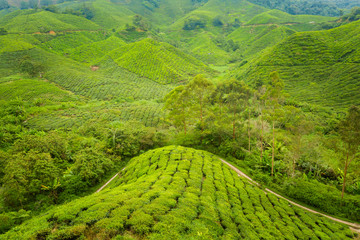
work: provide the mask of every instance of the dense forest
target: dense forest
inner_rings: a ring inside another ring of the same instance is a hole
[[[360,40],[360,5],[348,1],[300,1],[190,0],[74,1],[58,2],[42,1],[17,3],[0,0],[0,123],[0,239],[358,239],[360,232]]]

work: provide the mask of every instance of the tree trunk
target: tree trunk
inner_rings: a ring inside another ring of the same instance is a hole
[[[200,144],[202,144],[203,138],[203,130],[204,132],[203,125],[203,106],[202,99],[201,97],[200,104],[200,116],[201,132],[201,139]]]
[[[185,109],[184,104],[182,108],[183,110],[184,118],[183,122],[184,128],[184,133],[186,137],[187,131],[186,121],[185,114]]]
[[[184,133],[186,137],[187,131],[186,122],[184,118],[183,125],[184,123]]]
[[[249,149],[248,149],[251,154],[251,140],[250,125],[250,109],[248,112],[248,136],[249,144],[248,142],[249,146]]]
[[[236,129],[235,124],[235,113],[234,111],[232,126],[233,124],[233,140],[235,140],[236,139],[235,130]]]
[[[341,199],[343,200],[345,189],[346,181],[347,171],[349,163],[348,164],[349,158],[349,152],[347,152],[347,156],[345,165],[344,174],[343,182],[342,193]]]
[[[275,137],[274,128],[275,122],[274,120],[272,128],[273,132],[273,137],[272,152],[272,163],[271,176],[275,175],[274,174],[274,165],[275,149]]]
[[[261,159],[260,159],[262,163],[263,159],[263,133],[264,129],[263,118],[262,112],[261,114],[261,135],[260,139],[261,149],[261,156],[260,154]]]

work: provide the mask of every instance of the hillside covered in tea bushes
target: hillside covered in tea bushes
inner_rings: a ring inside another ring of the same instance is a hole
[[[120,174],[117,186],[55,208],[39,216],[27,221],[15,229],[2,236],[7,239],[29,238],[63,239],[67,238],[106,239],[138,238],[149,239],[169,238],[176,239],[186,238],[207,239],[237,239],[241,238],[252,239],[305,239],[309,238],[320,239],[351,239],[353,235],[349,229],[324,218],[308,213],[281,200],[270,194],[266,194],[260,189],[241,178],[232,170],[220,161],[218,157],[209,153],[188,148],[171,146],[153,150],[132,159]]]
[[[79,1],[30,0],[0,0],[0,239],[322,239],[359,239],[360,203],[360,139],[359,4],[349,0],[297,1],[225,0],[108,0]],[[348,222],[343,225],[301,209],[270,194],[271,190],[304,206]],[[222,162],[218,156],[225,159],[260,184],[251,184]],[[94,193],[112,179],[105,190]]]

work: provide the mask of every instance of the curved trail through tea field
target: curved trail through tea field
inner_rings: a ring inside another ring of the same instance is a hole
[[[350,222],[339,219],[319,212],[294,202],[276,193],[267,188],[265,188],[264,192],[266,193],[270,193],[290,203],[291,204],[301,208],[309,212],[323,216],[332,220],[349,226],[351,230],[360,234],[360,224]],[[219,158],[223,163],[227,165],[238,174],[239,178],[240,177],[246,178],[251,184],[258,186],[260,186],[260,184],[241,171],[237,168],[223,159]],[[96,193],[100,192],[103,189],[111,182],[121,173],[117,172],[112,178],[96,191]],[[124,168],[120,171],[122,171],[126,168]]]
[[[291,204],[301,208],[309,212],[323,216],[332,220],[349,226],[351,230],[360,233],[360,224],[354,223],[353,223],[336,218],[333,217],[319,212],[306,207],[292,201],[274,192],[267,188],[265,188],[264,192],[273,194],[279,198],[285,200]],[[234,166],[229,163],[223,159],[219,158],[223,163],[227,165],[233,170],[239,174],[237,175],[245,178],[248,179],[251,184],[255,185],[260,186],[260,184],[252,179],[244,173]]]

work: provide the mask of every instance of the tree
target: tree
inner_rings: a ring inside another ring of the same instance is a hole
[[[190,17],[192,18],[187,19],[184,24],[183,29],[184,30],[193,30],[199,28],[205,28],[206,24],[207,23],[203,20],[195,17]]]
[[[287,120],[285,120],[285,127],[292,133],[291,138],[292,142],[289,148],[289,152],[287,157],[290,164],[289,168],[291,176],[294,177],[295,175],[296,165],[302,154],[303,150],[303,136],[311,131],[313,127],[311,122],[307,120],[305,115],[297,108],[293,106],[285,106],[286,110],[286,116]]]
[[[360,146],[360,107],[352,106],[349,110],[346,118],[339,123],[339,131],[341,140],[344,144],[345,152],[345,161],[344,174],[342,192],[342,200],[344,195],[346,184],[346,179],[348,171],[349,166],[354,159],[359,158]]]
[[[274,174],[275,151],[275,124],[279,121],[284,117],[284,112],[280,104],[283,101],[284,97],[283,91],[284,87],[284,83],[283,82],[280,78],[278,73],[275,71],[271,73],[270,74],[270,81],[269,85],[265,94],[266,99],[266,103],[268,115],[268,119],[272,126],[272,159],[271,176],[275,175]]]
[[[236,123],[240,116],[239,116],[248,106],[248,101],[250,97],[251,92],[247,85],[246,86],[244,82],[240,82],[235,80],[231,80],[219,85],[217,89],[221,94],[221,98],[226,107],[227,112],[231,115],[230,120],[231,118],[232,126],[233,140],[237,139],[236,138]]]
[[[197,75],[193,80],[189,82],[189,83],[186,87],[187,90],[188,88],[190,99],[191,99],[193,103],[191,105],[192,109],[195,114],[198,114],[199,124],[201,131],[201,143],[202,143],[204,128],[204,119],[206,111],[206,107],[209,103],[208,99],[212,92],[214,88],[214,86],[212,82],[208,80],[202,75]]]
[[[6,29],[2,28],[0,28],[0,37],[2,35],[6,35],[7,33]]]
[[[41,76],[41,73],[45,71],[45,68],[43,64],[39,62],[35,61],[33,61],[29,56],[25,56],[21,59],[20,64],[20,70],[25,73],[32,77]]]
[[[73,171],[82,178],[82,180],[91,186],[100,181],[105,174],[107,172],[113,169],[114,165],[112,161],[94,147],[90,148],[86,148],[80,151],[74,156],[75,162],[72,168]]]
[[[21,1],[20,4],[20,9],[28,9],[29,7],[29,3],[24,1]]]
[[[188,124],[191,118],[190,105],[190,98],[188,89],[187,89],[183,86],[179,86],[174,89],[168,94],[166,95],[165,100],[165,108],[169,111],[167,116],[170,121],[177,127],[182,127],[185,135],[187,134]]]
[[[10,7],[10,6],[6,0],[0,0],[0,10],[5,9],[11,8]]]
[[[218,27],[220,27],[224,25],[222,21],[220,16],[218,16],[214,18],[212,22],[213,26]]]
[[[39,7],[38,4],[38,0],[29,0],[29,7],[35,9],[37,9]]]
[[[50,0],[40,0],[40,6],[48,6],[52,4],[52,1]]]
[[[151,27],[150,28],[150,23],[140,15],[135,15],[133,19],[133,25],[139,29],[143,31],[148,31]]]

